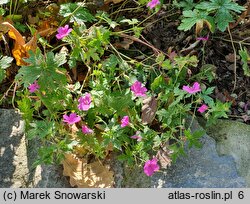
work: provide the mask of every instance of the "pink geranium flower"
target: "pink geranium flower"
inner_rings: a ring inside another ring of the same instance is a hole
[[[83,125],[82,128],[82,132],[85,134],[92,134],[94,131],[87,126],[85,125]]]
[[[69,28],[69,25],[65,25],[64,27],[59,27],[57,31],[58,33],[56,36],[57,39],[61,39],[67,36],[72,30],[73,29]]]
[[[71,113],[69,116],[65,114],[64,116],[63,114],[63,122],[65,122],[69,124],[73,124],[79,122],[81,119],[82,118],[75,113]]]
[[[152,1],[148,2],[147,7],[151,7],[149,8],[152,9],[159,4],[160,4],[160,1],[158,0],[150,0]]]
[[[129,124],[129,116],[124,116],[121,121],[121,126],[122,128],[128,126]]]
[[[30,85],[29,86],[28,88],[30,93],[32,93],[38,90],[40,87],[37,83],[37,81],[34,81],[34,83]]]
[[[142,84],[141,82],[137,81],[130,87],[132,88],[130,88],[132,92],[133,92],[136,97],[143,97],[147,95],[145,94],[147,90]]]
[[[182,90],[183,90],[191,94],[193,94],[197,92],[201,91],[200,84],[197,82],[195,82],[192,87],[187,86],[183,86]]]
[[[129,138],[136,139],[139,143],[142,139],[142,136],[141,138],[140,133],[138,130],[135,135],[134,135]]]
[[[152,176],[154,172],[159,170],[160,168],[158,164],[157,163],[157,159],[155,158],[151,159],[153,160],[149,160],[145,163],[144,168],[144,173],[148,176]]]
[[[208,41],[209,37],[208,39],[208,36],[204,36],[206,37],[198,37],[197,40],[204,41]]]
[[[202,113],[206,111],[208,108],[209,107],[205,104],[204,104],[198,108],[198,112]]]
[[[90,93],[86,93],[85,96],[80,97],[78,101],[79,102],[78,109],[80,110],[87,111],[90,107],[92,99],[91,100],[91,95]]]

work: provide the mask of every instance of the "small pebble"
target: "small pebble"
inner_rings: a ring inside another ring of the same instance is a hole
[[[247,115],[250,115],[250,110],[247,110]]]
[[[245,105],[245,102],[240,101],[238,104],[240,108],[244,109]]]
[[[233,94],[235,93],[231,94],[231,98],[232,97],[236,99],[238,98],[237,94]]]
[[[239,113],[243,113],[243,110],[240,108],[237,109]]]

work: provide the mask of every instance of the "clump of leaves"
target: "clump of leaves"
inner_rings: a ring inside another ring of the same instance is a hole
[[[184,8],[182,21],[178,29],[186,31],[189,30],[196,24],[196,34],[198,34],[197,31],[201,30],[203,27],[204,22],[208,27],[211,32],[214,32],[216,27],[220,31],[224,32],[229,25],[229,23],[234,21],[233,15],[236,13],[240,13],[240,12],[245,10],[245,8],[239,5],[233,1],[231,0],[220,0],[200,1],[199,3],[195,4],[194,8],[190,6],[193,0],[188,0],[184,1],[181,1],[180,6]]]
[[[223,104],[214,100],[209,96],[213,93],[214,87],[202,88],[199,76],[190,76],[189,70],[196,69],[198,62],[197,56],[175,56],[170,59],[164,54],[159,55],[149,64],[129,57],[119,51],[112,43],[118,38],[119,34],[127,31],[114,31],[115,25],[107,14],[103,15],[99,13],[94,17],[86,9],[82,3],[61,4],[60,14],[74,24],[67,26],[63,37],[59,43],[66,45],[68,52],[57,51],[47,51],[43,53],[37,48],[35,52],[29,52],[29,56],[19,70],[16,79],[17,83],[23,85],[18,94],[21,98],[18,104],[26,122],[29,139],[36,138],[43,142],[39,151],[40,159],[37,163],[51,163],[54,159],[59,160],[63,159],[66,152],[75,154],[84,159],[87,166],[91,164],[91,158],[104,159],[110,151],[119,151],[119,159],[130,164],[142,165],[153,156],[157,156],[161,162],[164,168],[184,152],[184,143],[189,140],[190,146],[200,147],[199,138],[204,134],[200,130],[192,132],[186,120],[190,115],[194,118],[197,114],[204,116],[211,124],[219,117],[227,117],[226,113],[230,104]],[[137,19],[125,19],[119,23],[128,23],[131,28],[127,29],[137,36],[141,33],[136,29]],[[210,81],[214,76],[204,71],[203,77],[209,76]],[[187,11],[187,16],[192,16],[197,11]],[[29,89],[35,83],[37,87],[33,92]],[[76,70],[83,74],[80,81],[78,76]],[[90,172],[85,169],[79,169],[84,171],[88,177]],[[74,81],[70,76],[70,72],[74,73]],[[199,109],[205,104],[206,109]],[[211,18],[207,18],[205,22],[209,22]],[[199,18],[204,20],[206,15]],[[77,174],[79,164],[77,163]],[[74,180],[75,175],[71,175]]]
[[[89,9],[85,8],[83,3],[66,3],[68,4],[63,4],[60,6],[60,10],[59,12],[61,16],[65,17],[64,21],[65,20],[69,19],[71,21],[69,22],[74,22],[81,25],[87,22],[93,22],[95,18],[94,17],[88,10]]]

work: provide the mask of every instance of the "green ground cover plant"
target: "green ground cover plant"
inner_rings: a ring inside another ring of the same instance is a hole
[[[76,154],[80,158],[95,158],[104,160],[110,150],[118,153],[118,159],[130,165],[137,165],[143,167],[146,175],[150,176],[161,167],[166,167],[179,156],[185,154],[184,147],[186,143],[191,147],[201,147],[200,139],[204,132],[199,130],[191,131],[192,120],[197,116],[205,117],[208,125],[215,123],[217,118],[226,118],[231,104],[230,102],[223,103],[211,97],[215,87],[209,85],[215,79],[208,65],[194,75],[199,64],[198,58],[193,55],[182,56],[173,52],[166,54],[162,52],[157,52],[150,56],[145,53],[142,60],[136,59],[119,50],[114,44],[115,40],[129,36],[138,41],[143,29],[139,20],[135,18],[130,19],[123,17],[114,20],[109,13],[102,11],[91,13],[83,2],[60,4],[59,11],[59,16],[63,19],[54,34],[55,46],[51,46],[48,42],[42,40],[36,49],[27,51],[29,57],[23,58],[22,64],[19,68],[14,81],[18,87],[15,93],[15,102],[26,123],[27,138],[41,141],[41,146],[38,152],[39,158],[35,164],[59,162],[63,160],[66,153]],[[205,22],[213,33],[217,29],[224,32],[229,23],[233,21],[232,12],[240,12],[244,8],[229,0],[219,0],[201,1],[195,3],[187,1],[177,1],[176,5],[183,9],[183,15],[179,30],[189,31],[196,23]],[[151,1],[138,1],[138,7],[144,7],[148,9],[149,15],[156,13],[163,5],[163,1],[153,0]],[[4,80],[6,70],[11,64],[14,58],[0,55],[0,82]],[[80,71],[84,79],[78,81],[77,76]],[[241,54],[243,60],[246,61],[246,56],[242,49]],[[163,151],[168,162],[162,162]],[[126,24],[125,30],[118,29]],[[202,42],[210,39],[202,38]],[[191,116],[191,123],[187,121]],[[40,39],[44,38],[38,35]]]

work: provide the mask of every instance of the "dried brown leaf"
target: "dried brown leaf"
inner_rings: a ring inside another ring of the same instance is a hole
[[[233,63],[235,60],[235,54],[233,53],[229,53],[229,54],[225,56],[226,61],[229,62]],[[240,58],[238,57],[240,56],[236,55],[236,60]]]
[[[114,3],[115,4],[125,1],[123,0],[104,0],[104,4]]]
[[[246,115],[243,115],[241,116],[245,123],[246,122],[250,120],[250,117],[249,116],[245,114]]]
[[[56,21],[52,18],[53,19],[48,19],[44,20],[39,23],[38,34],[43,37],[49,36],[55,32],[58,26],[58,22]]]
[[[152,123],[152,122],[154,119],[157,109],[157,101],[155,97],[151,96],[152,97],[149,97],[143,100],[144,105],[142,107],[142,116],[141,114],[142,119],[142,123],[144,124],[148,124]]]
[[[204,25],[204,21],[203,20],[199,20],[196,24],[196,31],[195,32],[196,36],[199,35],[202,30]]]
[[[3,19],[2,15],[1,17],[0,15],[0,24],[1,24],[0,28],[0,32],[7,33],[9,29],[6,25],[2,24],[2,23],[7,21],[8,22],[11,24],[13,22],[9,19]]]
[[[170,157],[171,151],[170,151],[165,148],[163,149],[161,149],[157,152],[156,157],[158,160],[162,168],[166,168],[171,165],[172,160],[171,159]]]
[[[28,15],[28,22],[29,24],[33,24],[33,25],[38,23],[39,21],[39,17],[38,16],[34,16]]]
[[[73,154],[66,154],[63,163],[64,170],[63,173],[64,176],[69,176],[70,178],[70,185],[72,186],[76,186],[80,188],[109,188],[113,187],[114,180],[113,173],[107,166],[105,166],[98,161],[94,161],[94,162],[88,164],[86,159],[80,159],[76,158]]]

